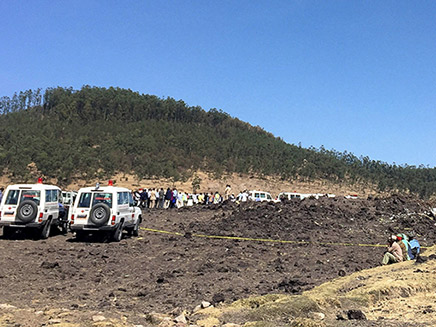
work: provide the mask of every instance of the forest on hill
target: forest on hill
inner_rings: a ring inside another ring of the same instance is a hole
[[[44,176],[58,179],[58,184],[65,185],[75,178],[88,180],[108,178],[119,172],[134,173],[139,179],[164,177],[181,180],[191,177],[196,170],[211,172],[218,178],[225,173],[245,173],[268,176],[277,176],[284,180],[328,180],[333,182],[360,183],[375,185],[382,191],[391,190],[416,193],[422,197],[429,197],[436,192],[436,168],[390,164],[365,157],[357,157],[351,153],[312,147],[308,149],[288,143],[257,126],[253,126],[214,108],[207,111],[198,106],[189,106],[180,100],[139,93],[127,89],[84,86],[79,90],[63,87],[22,91],[11,97],[4,96],[0,98],[0,169],[14,180],[28,180],[32,177],[27,166],[33,162]]]

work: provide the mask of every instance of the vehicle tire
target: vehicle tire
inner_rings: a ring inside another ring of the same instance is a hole
[[[49,237],[51,229],[51,224],[52,220],[50,219],[48,219],[43,227],[41,231],[40,238],[43,239],[47,239]]]
[[[122,238],[122,235],[124,227],[124,222],[120,222],[119,226],[116,229],[113,233],[113,237],[112,237],[115,242],[120,242]]]
[[[132,235],[136,237],[139,236],[139,228],[141,221],[141,220],[142,219],[138,218],[137,222],[136,222],[134,227],[132,231]]]
[[[106,204],[102,203],[98,203],[93,206],[90,213],[89,220],[95,225],[99,227],[107,223],[109,219],[110,215],[110,207]]]
[[[38,210],[37,204],[33,201],[29,200],[24,200],[26,201],[21,202],[19,206],[18,205],[17,213],[16,217],[21,221],[25,223],[31,222],[32,221],[36,218]]]

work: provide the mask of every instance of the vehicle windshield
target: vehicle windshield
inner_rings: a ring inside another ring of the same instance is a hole
[[[22,190],[20,199],[20,203],[25,200],[31,200],[35,202],[38,206],[40,203],[40,191],[38,190]]]

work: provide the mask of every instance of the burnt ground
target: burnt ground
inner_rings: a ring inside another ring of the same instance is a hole
[[[107,243],[99,237],[91,237],[83,242],[76,241],[72,234],[51,236],[48,240],[33,240],[22,235],[13,240],[0,238],[0,302],[20,307],[43,308],[54,305],[74,310],[84,309],[107,312],[114,308],[130,317],[152,311],[169,312],[177,308],[191,310],[202,301],[217,302],[230,302],[244,297],[274,293],[296,294],[339,276],[379,265],[385,249],[378,247],[331,245],[325,243],[384,244],[389,234],[412,230],[416,232],[421,245],[433,245],[436,238],[436,227],[428,203],[409,197],[393,196],[385,199],[370,198],[349,200],[341,198],[306,199],[277,204],[265,203],[224,204],[215,206],[162,210],[152,210],[144,212],[142,227],[181,233],[177,235],[140,230],[140,238],[125,238],[119,243]],[[237,236],[306,242],[298,244],[204,238],[195,234]]]

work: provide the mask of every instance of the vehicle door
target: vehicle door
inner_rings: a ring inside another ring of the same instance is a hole
[[[124,219],[125,223],[125,225],[131,225],[132,219],[131,214],[131,210],[129,206],[127,192],[124,192],[120,191],[118,192],[117,193],[117,215],[121,218],[119,219]]]
[[[2,200],[3,204],[2,208],[0,210],[1,219],[5,221],[14,221],[16,215],[18,204],[20,197],[20,190],[16,189],[11,189],[6,192],[8,193],[4,195],[4,199]]]
[[[90,211],[92,197],[92,193],[90,192],[82,192],[84,193],[80,193],[78,200],[75,204],[73,208],[75,209],[71,213],[75,215],[76,224],[80,224],[84,225],[91,222],[88,222]]]
[[[135,214],[136,210],[135,208],[133,196],[131,192],[126,192],[127,197],[129,206],[129,211],[132,221],[131,219],[132,224],[135,224],[136,220]]]
[[[44,218],[46,219],[50,216],[54,219],[58,219],[59,215],[59,206],[58,202],[59,198],[59,194],[57,189],[48,189],[50,190],[45,190],[45,202],[43,202],[43,209],[42,207]]]

